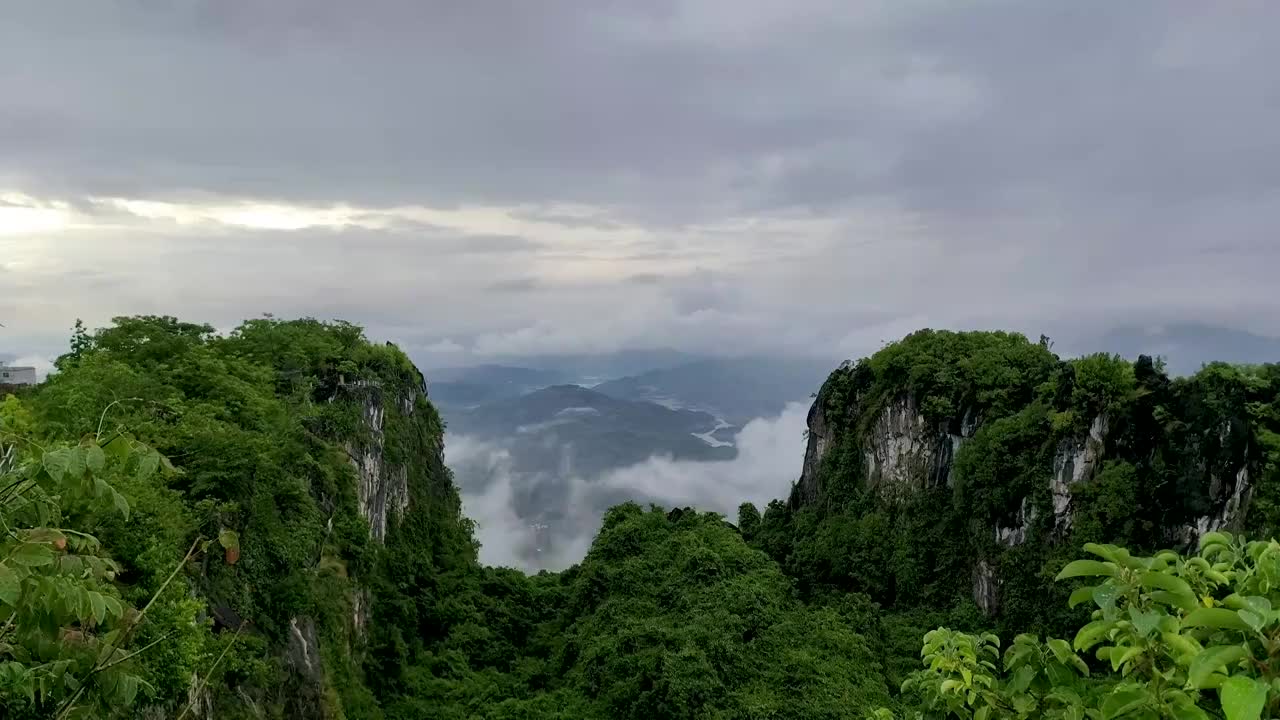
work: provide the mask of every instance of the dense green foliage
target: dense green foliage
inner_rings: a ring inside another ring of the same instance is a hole
[[[368,587],[396,587],[390,574],[410,570],[402,558],[413,557],[418,576],[433,576],[441,566],[474,566],[475,548],[451,482],[440,461],[441,423],[422,394],[423,378],[395,347],[371,345],[357,327],[339,322],[250,320],[224,338],[211,328],[164,317],[119,318],[114,325],[91,334],[78,327],[69,353],[58,360],[59,372],[25,398],[8,400],[8,438],[17,448],[83,445],[86,453],[115,436],[154,450],[163,473],[107,473],[113,494],[132,513],[76,512],[67,530],[92,534],[104,547],[115,571],[101,590],[125,604],[141,605],[160,592],[130,640],[149,649],[131,663],[137,673],[134,702],[161,716],[379,716],[361,664],[367,644],[386,641],[356,631],[356,605],[388,605],[398,593],[369,597]],[[350,458],[376,442],[381,462],[408,478],[417,510],[393,525],[388,549],[373,541],[358,502],[358,480]],[[292,635],[318,645],[324,668],[299,671],[308,662],[289,643]],[[194,541],[220,538],[232,545],[219,553],[197,552],[183,560]],[[375,439],[361,415],[373,403],[385,421]],[[40,452],[26,452],[26,467],[40,467]],[[392,547],[401,555],[390,563],[384,558]],[[164,585],[176,567],[179,581]],[[64,511],[72,497],[60,495]],[[118,714],[133,714],[119,703]]]
[[[1005,630],[1063,631],[1080,618],[1066,609],[1064,591],[1052,583],[1053,574],[1087,542],[1114,543],[1145,551],[1182,544],[1206,518],[1243,523],[1252,531],[1270,536],[1280,522],[1276,497],[1280,467],[1280,364],[1245,368],[1213,363],[1191,377],[1170,378],[1159,363],[1143,356],[1135,363],[1104,354],[1063,361],[1051,352],[1047,338],[1033,344],[1019,335],[995,332],[957,333],[925,330],[833,372],[817,398],[831,437],[817,477],[817,501],[806,500],[798,487],[790,502],[771,504],[749,534],[752,542],[776,559],[808,598],[835,592],[863,592],[888,609],[949,608],[972,597],[979,563],[998,581],[996,626]],[[907,484],[869,474],[866,453],[881,443],[876,424],[891,406],[901,414],[919,413],[922,425],[915,440],[938,446]],[[1097,461],[1083,482],[1069,482],[1083,449],[1091,445]],[[1052,479],[1056,474],[1067,478],[1055,499]]]
[[[918,718],[972,718],[979,720],[1026,718],[1207,720],[1211,717],[1241,720],[1275,717],[1280,708],[1280,610],[1280,542],[1242,541],[1228,534],[1212,532],[1202,537],[1198,554],[1187,557],[1166,550],[1152,557],[1138,557],[1117,546],[1086,544],[1086,550],[1103,559],[1071,561],[1058,575],[1059,580],[1084,577],[1101,578],[1099,584],[1076,587],[1069,603],[1092,606],[1091,621],[1077,630],[1072,641],[1019,634],[1000,659],[1000,639],[993,634],[972,635],[941,628],[926,634],[921,654],[924,667],[907,678],[901,689],[918,704],[910,714]],[[891,710],[881,708],[871,716],[884,720],[894,717]],[[1077,653],[1091,653],[1093,664]]]
[[[528,577],[511,571],[488,569],[474,578],[471,594],[450,599],[454,612],[470,616],[432,654],[416,661],[407,674],[400,699],[388,705],[388,717],[553,717],[576,718],[657,717],[855,718],[868,704],[889,698],[867,641],[834,609],[804,609],[793,595],[787,580],[766,556],[747,547],[737,532],[717,515],[676,510],[669,513],[628,504],[611,510],[586,560],[569,572]]]
[[[131,703],[143,681],[132,672],[130,640],[143,615],[123,604],[112,582],[121,567],[103,554],[97,537],[71,528],[91,523],[86,519],[109,512],[129,516],[128,501],[111,485],[127,471],[144,481],[160,467],[159,455],[125,436],[91,437],[76,445],[43,446],[31,443],[19,449],[19,432],[29,423],[20,405],[9,397],[0,410],[0,545],[0,700],[13,716],[77,717]]]
[[[36,389],[0,404],[0,522],[0,702],[9,717],[67,715],[173,718],[861,718],[870,714],[934,717],[1214,717],[1237,696],[1273,707],[1274,561],[1280,546],[1209,534],[1197,558],[1157,550],[1188,545],[1203,518],[1218,516],[1259,536],[1270,536],[1280,518],[1280,368],[1213,365],[1188,378],[1169,378],[1157,362],[1098,355],[1067,361],[1015,334],[919,332],[833,374],[817,397],[829,441],[812,493],[740,510],[736,528],[716,514],[622,505],[610,510],[586,558],[567,572],[532,575],[478,565],[472,530],[442,456],[443,428],[416,369],[396,347],[370,344],[357,326],[313,321],[251,320],[225,335],[168,317],[138,317],[90,333],[79,326],[56,374]],[[906,478],[868,469],[884,415],[904,408],[918,415],[923,439],[945,439],[946,449]],[[1096,462],[1070,488],[1066,510],[1051,481],[1062,458],[1091,444]],[[975,578],[982,567],[999,603],[975,603]],[[1071,594],[1073,578],[1089,575],[1102,583]],[[1200,609],[1236,613],[1211,628]],[[1087,549],[1102,560],[1067,565]],[[928,667],[918,670],[922,637]]]

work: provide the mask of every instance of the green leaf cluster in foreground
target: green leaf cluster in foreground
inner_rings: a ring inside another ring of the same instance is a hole
[[[1072,641],[1019,634],[1002,656],[995,635],[972,635],[940,628],[925,635],[922,656],[925,668],[913,674],[901,688],[917,707],[903,714],[920,718],[1065,718],[1077,719],[1146,718],[1254,720],[1280,712],[1280,611],[1272,608],[1280,605],[1280,542],[1246,542],[1225,533],[1211,532],[1202,537],[1198,554],[1187,557],[1168,551],[1140,558],[1112,545],[1092,545],[1085,548],[1102,560],[1074,560],[1058,574],[1058,579],[1087,578],[1094,583],[1073,590],[1070,603],[1092,606],[1091,620],[1077,631]],[[889,709],[879,709],[870,716],[887,720],[895,716]]]

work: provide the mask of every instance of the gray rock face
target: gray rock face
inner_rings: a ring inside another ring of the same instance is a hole
[[[384,541],[387,528],[387,519],[390,512],[402,513],[408,508],[408,472],[406,466],[389,464],[384,460],[385,438],[386,403],[395,403],[402,414],[412,416],[415,404],[414,398],[389,396],[380,386],[366,382],[345,384],[344,389],[361,407],[363,439],[350,441],[344,446],[358,474],[357,496],[361,512],[369,524],[372,538],[380,542]]]
[[[1094,417],[1086,435],[1062,440],[1056,450],[1052,464],[1053,469],[1049,479],[1052,501],[1053,526],[1057,532],[1066,532],[1072,527],[1071,490],[1073,486],[1092,479],[1097,472],[1103,456],[1107,434],[1110,426],[1109,420],[1105,414]],[[1010,527],[997,526],[994,531],[996,542],[1006,547],[1015,547],[1025,542],[1031,526],[1037,518],[1037,508],[1024,498],[1015,519],[1015,524]]]
[[[1036,508],[1032,506],[1027,498],[1023,498],[1015,519],[1015,524],[1011,527],[996,526],[995,531],[996,542],[1006,547],[1015,547],[1025,542],[1031,526],[1037,516]]]
[[[977,421],[972,412],[966,410],[958,422],[957,432],[952,432],[951,423],[928,421],[920,411],[915,397],[908,393],[898,397],[877,414],[869,429],[860,440],[867,482],[885,497],[902,497],[917,489],[953,484],[953,460],[960,447],[977,429]],[[796,486],[796,496],[800,504],[814,503],[821,495],[819,471],[824,458],[836,439],[834,429],[825,414],[825,394],[820,392],[809,412],[808,421],[808,441],[801,479]]]
[[[866,476],[871,485],[880,489],[881,494],[890,497],[908,494],[918,489],[953,485],[953,461],[960,447],[977,429],[971,411],[965,411],[959,425],[959,432],[950,432],[948,422],[931,422],[920,412],[914,395],[904,394],[888,405],[876,418],[866,439]]]
[[[309,617],[295,617],[290,623],[287,643],[283,659],[290,670],[292,689],[286,696],[286,711],[290,717],[323,718],[327,716],[322,700],[324,683],[324,671],[315,624]]]
[[[1202,536],[1209,532],[1236,529],[1241,524],[1252,492],[1252,488],[1249,468],[1247,462],[1238,469],[1229,487],[1217,475],[1211,479],[1211,494],[1215,502],[1215,508],[1194,523],[1183,528],[1180,539],[1188,546],[1194,546]]]
[[[855,462],[861,471],[860,483],[891,504],[931,488],[955,487],[954,461],[964,443],[974,436],[983,419],[971,408],[939,421],[925,415],[917,398],[907,391],[887,401],[867,395],[839,399],[841,417],[828,416],[827,408],[832,392],[858,392],[865,379],[853,375],[824,385],[809,412],[807,446],[802,473],[790,499],[796,507],[823,503],[822,468],[834,448],[843,467]],[[1088,428],[1058,439],[1033,491],[1023,498],[1014,517],[997,522],[994,527],[975,526],[988,540],[974,546],[972,589],[974,601],[989,615],[1000,607],[1001,580],[997,573],[1009,550],[1036,541],[1032,533],[1049,532],[1048,542],[1066,537],[1074,527],[1073,490],[1096,479],[1103,469],[1109,448],[1124,451],[1114,433],[1128,426],[1122,417],[1113,418],[1104,412],[1089,419]],[[1207,532],[1240,529],[1255,486],[1260,480],[1256,451],[1240,441],[1246,430],[1237,419],[1224,419],[1221,425],[1193,440],[1200,466],[1183,469],[1193,478],[1199,472],[1208,482],[1208,509],[1185,525],[1159,528],[1161,543],[1191,547]],[[884,403],[871,412],[868,402]]]
[[[388,518],[391,513],[402,514],[409,508],[408,469],[406,465],[387,462],[385,457],[386,439],[386,417],[389,404],[403,416],[412,418],[418,399],[411,394],[394,394],[375,383],[362,381],[342,384],[340,395],[343,400],[359,403],[361,416],[361,427],[356,437],[345,443],[344,447],[358,475],[357,497],[360,510],[369,525],[371,537],[380,543],[385,541]],[[352,598],[353,625],[357,635],[362,635],[368,620],[369,606],[367,592],[360,590]]]
[[[818,394],[810,408],[807,418],[807,444],[801,477],[796,486],[794,499],[801,505],[816,504],[821,493],[819,474],[822,462],[834,439],[834,431],[825,414],[826,392],[825,386]]]
[[[999,607],[999,587],[1000,583],[994,569],[986,559],[980,559],[975,567],[973,574],[973,599],[986,616],[993,616]]]
[[[1072,522],[1070,503],[1072,486],[1091,479],[1096,472],[1104,451],[1106,438],[1110,424],[1109,419],[1104,413],[1093,418],[1087,436],[1065,440],[1059,446],[1054,458],[1051,485],[1055,523],[1057,528],[1064,531],[1070,529]]]
[[[974,435],[980,421],[970,409],[954,421],[932,422],[923,415],[914,396],[907,392],[886,405],[857,440],[865,463],[865,481],[886,499],[901,498],[921,489],[954,485],[954,459],[965,441]],[[1052,473],[1045,478],[1052,495],[1053,527],[1061,533],[1071,529],[1071,487],[1092,478],[1100,468],[1111,421],[1103,414],[1094,418],[1086,434],[1062,441],[1054,453]],[[808,444],[803,469],[793,499],[801,505],[818,502],[822,495],[820,468],[826,455],[837,441],[837,432],[825,411],[826,393],[820,392],[808,414]],[[993,527],[993,539],[999,545],[1010,549],[1026,542],[1039,510],[1025,497],[1011,527]],[[992,563],[982,558],[974,568],[973,598],[988,615],[995,612],[999,604],[999,581]],[[1236,495],[1223,506],[1231,513],[1244,501],[1240,494],[1247,492],[1247,472],[1243,482],[1235,483]],[[1216,516],[1204,519],[1201,524],[1212,530],[1225,522]]]

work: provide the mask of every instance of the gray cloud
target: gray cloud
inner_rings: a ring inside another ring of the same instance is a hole
[[[538,555],[531,550],[539,544],[530,518],[521,518],[516,509],[519,498],[533,490],[519,474],[512,471],[510,454],[505,448],[467,436],[446,437],[446,460],[457,473],[466,515],[476,521],[481,560],[487,564],[517,567],[528,570],[546,569],[559,570],[581,560],[594,537],[604,508],[628,500],[671,507],[694,507],[700,510],[718,512],[735,522],[739,503],[752,502],[762,509],[772,499],[785,497],[804,453],[807,405],[793,402],[777,417],[756,419],[745,425],[733,439],[740,453],[734,460],[715,462],[679,461],[659,456],[591,478],[571,476],[539,481],[542,486],[563,484],[568,501],[553,508],[564,513],[557,525],[543,529],[544,554]]]
[[[0,6],[0,314],[8,324],[0,348],[53,353],[77,314],[96,322],[124,312],[177,312],[221,324],[261,312],[349,317],[411,347],[430,348],[445,340],[482,354],[673,346],[705,351],[866,352],[868,339],[915,323],[1084,334],[1110,324],[1191,319],[1280,333],[1272,269],[1280,264],[1274,229],[1280,222],[1279,46],[1271,39],[1280,11],[1274,3],[1056,2],[903,0],[779,3],[760,0],[498,3],[318,0],[77,3],[55,0]],[[295,212],[243,210],[244,202],[288,204]]]

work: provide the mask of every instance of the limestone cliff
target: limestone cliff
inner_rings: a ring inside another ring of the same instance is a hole
[[[1065,361],[1018,336],[999,333],[936,333],[925,330],[857,364],[847,364],[834,372],[818,393],[808,415],[807,448],[801,475],[793,487],[789,508],[828,517],[875,512],[905,527],[926,523],[898,542],[899,563],[914,552],[913,568],[938,552],[917,537],[934,532],[948,544],[948,568],[933,571],[953,576],[967,563],[970,596],[985,613],[999,612],[1007,573],[1037,573],[1032,563],[1045,563],[1055,547],[1086,542],[1123,542],[1136,547],[1186,545],[1210,530],[1243,528],[1259,472],[1257,410],[1248,400],[1249,388],[1260,386],[1227,370],[1199,379],[1172,381],[1147,357],[1134,364],[1106,355]],[[899,578],[889,580],[892,594],[916,592]],[[920,569],[920,579],[939,582]]]
[[[360,676],[370,642],[370,621],[378,601],[375,576],[383,566],[403,563],[403,553],[413,553],[413,543],[401,539],[395,549],[388,546],[405,523],[437,523],[441,521],[422,517],[439,515],[458,523],[457,495],[443,461],[443,429],[438,415],[427,399],[425,379],[398,351],[389,347],[385,353],[395,360],[320,382],[313,399],[324,422],[317,425],[318,434],[346,458],[349,472],[338,474],[337,498],[320,491],[314,499],[327,516],[313,582],[327,584],[335,590],[337,603],[313,613],[290,616],[281,639],[275,643],[274,653],[282,673],[279,685],[270,696],[253,689],[237,688],[243,707],[279,708],[287,717],[342,718],[341,706],[353,689],[339,684]],[[367,529],[367,543],[348,535],[347,541],[369,546],[364,556],[375,562],[352,568],[336,538],[339,523],[353,529],[355,515]],[[195,702],[196,710],[215,711],[208,703]]]
[[[408,507],[408,466],[403,462],[388,462],[385,456],[387,415],[389,407],[406,419],[412,419],[418,396],[426,397],[424,390],[386,389],[376,379],[344,383],[335,399],[342,399],[359,407],[360,429],[354,436],[344,440],[343,444],[358,475],[357,489],[360,512],[369,525],[371,537],[381,543],[386,537],[388,513],[401,514]]]
[[[964,441],[973,435],[977,422],[972,410],[966,410],[958,418],[932,422],[922,414],[913,393],[903,393],[874,414],[869,427],[858,433],[864,474],[867,484],[888,498],[924,487],[949,486],[953,483],[953,459]],[[836,442],[837,426],[826,418],[829,395],[824,386],[808,413],[808,443],[801,476],[796,488],[796,497],[802,502],[815,502],[822,494],[821,467],[827,452]],[[856,415],[860,412],[855,404],[852,412]]]

